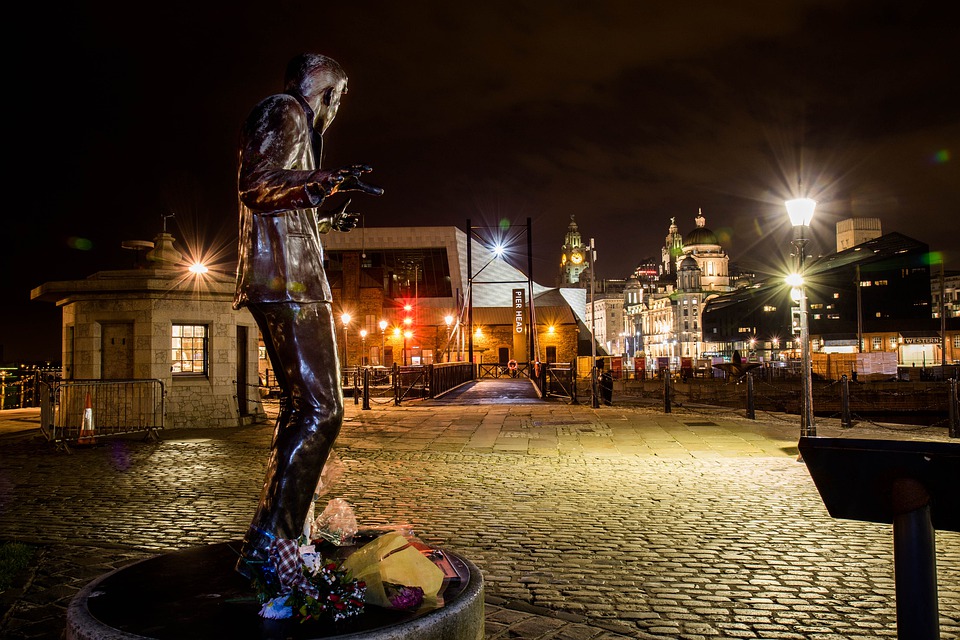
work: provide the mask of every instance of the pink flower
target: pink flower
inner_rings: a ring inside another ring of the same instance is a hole
[[[423,589],[419,587],[413,587],[402,585],[384,584],[386,593],[393,607],[399,609],[413,609],[417,608],[423,603],[424,597]]]

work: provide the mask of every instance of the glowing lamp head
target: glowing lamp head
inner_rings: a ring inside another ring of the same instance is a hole
[[[410,339],[413,335],[412,331],[408,331],[410,330],[406,331],[403,333],[405,339]]]
[[[785,279],[786,284],[794,288],[800,288],[804,283],[804,279],[800,274],[796,273],[790,273]]]
[[[382,332],[387,328],[388,324],[389,323],[385,320],[381,320],[380,322],[379,320],[379,326]]]
[[[412,325],[413,320],[412,319],[412,318],[408,316],[403,319],[403,323],[408,326]]]
[[[201,275],[207,273],[209,270],[207,266],[201,263],[197,262],[189,266],[188,269],[191,272],[197,275]]]
[[[453,317],[451,315],[447,315],[444,317],[444,321],[447,327],[451,325],[453,321]]]
[[[352,318],[350,314],[348,313],[343,313],[341,317],[342,323],[347,326],[350,322]]]
[[[399,328],[400,327],[396,327],[393,332],[394,336],[400,336],[401,332]]]
[[[361,329],[359,333],[361,337],[361,338],[365,338],[367,336],[367,332],[368,333],[366,329]]]
[[[499,258],[503,255],[505,251],[505,247],[500,243],[494,245],[492,249],[495,257]]]
[[[795,226],[809,226],[811,222],[817,204],[815,200],[808,198],[797,198],[785,202],[785,206],[792,225]]]

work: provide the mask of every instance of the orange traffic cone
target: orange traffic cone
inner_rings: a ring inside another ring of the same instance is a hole
[[[94,426],[92,405],[90,393],[86,393],[85,408],[83,413],[82,424],[78,440],[78,444],[83,445],[90,445],[95,444],[95,430]]]

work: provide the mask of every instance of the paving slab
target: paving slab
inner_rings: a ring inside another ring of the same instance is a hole
[[[346,420],[335,452],[342,473],[330,496],[349,500],[362,524],[409,524],[426,542],[454,550],[478,565],[485,577],[487,638],[835,638],[896,637],[891,530],[885,525],[830,519],[802,462],[797,462],[797,416],[768,416],[753,422],[733,412],[705,416],[676,409],[667,415],[652,407],[600,407],[523,400],[504,405],[406,402],[400,407],[376,404],[368,412],[348,402]],[[57,638],[70,596],[100,573],[153,554],[231,540],[243,533],[255,508],[273,425],[166,431],[158,444],[120,437],[68,454],[52,449],[26,411],[14,416],[0,411],[0,540],[21,540],[41,549],[28,577],[12,591],[0,594],[0,638]],[[960,533],[936,533],[942,638],[960,638]],[[818,421],[821,436],[949,441],[946,432],[894,426],[842,429],[836,421]]]

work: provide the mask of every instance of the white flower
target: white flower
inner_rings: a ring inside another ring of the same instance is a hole
[[[292,608],[286,607],[287,595],[281,595],[270,600],[263,604],[259,614],[262,617],[270,619],[283,619],[293,617],[293,612]]]
[[[315,551],[315,545],[302,545],[298,548],[302,563],[311,575],[316,574],[318,570],[322,565],[322,558],[320,554]]]

